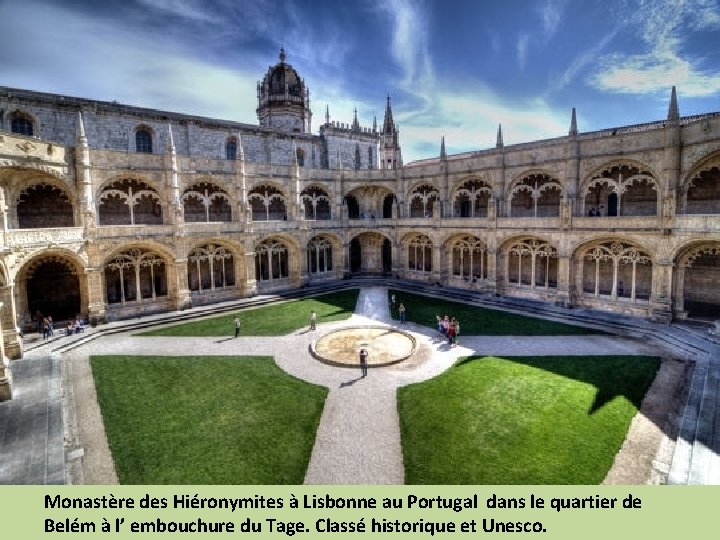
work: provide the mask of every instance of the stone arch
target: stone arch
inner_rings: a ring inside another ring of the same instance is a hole
[[[319,278],[331,276],[335,276],[337,265],[337,256],[341,249],[342,244],[337,236],[326,233],[319,233],[311,237],[306,244],[306,264],[308,276]]]
[[[141,123],[134,128],[133,133],[133,138],[135,145],[135,152],[153,154],[156,149],[157,151],[157,138],[155,130],[150,125],[143,123]]]
[[[635,241],[614,237],[593,239],[576,247],[573,256],[575,266],[576,288],[581,297],[581,304],[601,308],[603,303],[619,301],[629,303],[648,303],[652,290],[653,266],[654,262],[649,250]]]
[[[300,199],[303,205],[306,220],[332,220],[331,204],[332,200],[330,194],[326,188],[318,184],[312,184],[305,187],[300,194]]]
[[[353,188],[345,194],[344,201],[348,208],[348,217],[351,219],[363,219],[370,220],[378,218],[385,215],[385,198],[389,195],[394,195],[394,192],[386,186],[378,185],[368,185],[366,184]]]
[[[408,217],[433,217],[435,202],[439,200],[439,190],[431,182],[425,181],[421,181],[414,184],[408,191],[407,195],[408,213]]]
[[[18,192],[15,201],[15,222],[19,228],[71,227],[75,225],[75,208],[73,203],[75,195],[64,182],[58,181],[53,178],[45,178],[29,182]]]
[[[258,284],[263,288],[279,286],[290,283],[292,277],[291,258],[296,265],[297,257],[297,246],[294,241],[283,235],[275,235],[257,241],[255,245],[255,273]]]
[[[287,204],[288,198],[286,192],[283,187],[271,182],[257,183],[248,191],[248,204],[250,205],[253,221],[278,221],[287,220]]]
[[[163,213],[160,194],[148,180],[133,176],[123,176],[105,182],[98,193],[98,215],[99,225],[157,225],[163,223]]]
[[[658,176],[645,164],[632,160],[614,160],[597,168],[588,175],[581,185],[582,203],[580,210],[581,215],[616,216],[653,216],[657,215],[660,193]]]
[[[434,244],[432,239],[426,234],[419,232],[410,232],[404,236],[401,243],[405,257],[405,269],[409,276],[420,279],[428,279],[433,271],[433,250]]]
[[[693,166],[681,185],[678,200],[679,213],[686,214],[720,214],[720,150],[707,156]]]
[[[182,195],[184,222],[228,222],[232,220],[232,209],[230,197],[226,191],[214,182],[202,181],[193,184],[186,188]]]
[[[176,290],[175,261],[174,255],[165,247],[153,242],[140,242],[121,246],[112,251],[104,260],[103,269],[105,299],[110,315],[125,316],[139,312],[162,311],[170,308],[170,298]]]
[[[675,314],[681,317],[687,317],[706,318],[714,320],[720,319],[720,271],[720,241],[697,241],[682,246],[678,251],[674,260],[676,269],[673,282],[674,293],[673,298]]]
[[[194,243],[187,255],[187,276],[188,288],[192,295],[207,296],[238,287],[238,272],[236,268],[239,258],[237,248],[223,241],[203,241]]]
[[[456,183],[452,190],[451,197],[453,212],[453,217],[487,217],[489,201],[492,197],[493,190],[491,184],[480,178],[476,177],[470,177],[462,180]]]
[[[503,283],[510,291],[528,290],[533,291],[548,291],[557,289],[558,277],[558,249],[547,240],[531,235],[525,236],[515,236],[504,241],[500,248]]]
[[[17,108],[8,115],[9,123],[9,131],[14,134],[29,136],[38,136],[40,131],[40,124],[38,118],[34,114],[29,111]]]
[[[456,283],[460,285],[465,285],[479,282],[487,279],[489,274],[488,269],[488,247],[487,242],[471,233],[461,233],[451,236],[445,243],[445,250],[447,265],[447,272],[450,277],[451,283]]]
[[[39,325],[38,312],[45,316],[52,316],[55,322],[66,320],[88,312],[88,297],[87,280],[85,276],[85,261],[75,253],[65,249],[53,248],[36,253],[24,263],[17,273],[15,279],[15,295],[18,324],[27,326],[32,324]]]
[[[542,170],[527,171],[517,176],[509,186],[506,197],[509,217],[556,217],[560,215],[560,203],[566,191],[560,182],[552,173]]]
[[[378,230],[364,229],[365,230],[354,231],[348,240],[347,269],[351,272],[376,273],[388,273],[392,272],[394,253],[391,239],[384,233]]]

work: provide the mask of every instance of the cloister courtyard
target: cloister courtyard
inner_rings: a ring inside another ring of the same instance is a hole
[[[17,376],[15,399],[0,405],[3,461],[1,483],[266,484],[532,484],[667,483],[695,362],[673,347],[577,317],[533,317],[374,285],[295,300],[278,299],[261,307],[238,306],[221,314],[209,309],[185,322],[167,314],[112,326],[32,345],[17,366],[45,360],[56,362],[55,399],[62,404],[61,438],[39,437],[32,432],[53,430],[51,419],[24,426],[17,410],[32,390]],[[344,327],[401,329],[415,342],[411,355],[392,365],[372,366],[373,344],[367,377],[362,376],[359,362],[326,362],[313,357],[312,346],[322,337]],[[40,475],[32,457],[41,451],[31,445],[63,445],[63,473]],[[435,314],[457,316],[462,329],[457,346],[451,347],[435,330]],[[407,306],[407,324],[401,324],[389,301],[391,293]],[[309,330],[310,311],[318,312],[318,329]],[[235,316],[241,320],[241,337],[233,338]],[[7,419],[18,418],[15,428]]]

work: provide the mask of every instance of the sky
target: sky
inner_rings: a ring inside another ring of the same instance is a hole
[[[331,120],[351,123],[355,107],[361,125],[371,127],[375,115],[380,126],[389,94],[405,162],[438,156],[443,135],[450,154],[494,147],[498,124],[502,124],[505,145],[567,135],[573,106],[581,132],[665,119],[671,87],[676,84],[681,116],[720,111],[720,0],[232,0],[0,0],[0,86],[29,89],[256,124],[256,84],[277,61],[280,46],[311,91],[312,130],[316,134],[329,105]]]

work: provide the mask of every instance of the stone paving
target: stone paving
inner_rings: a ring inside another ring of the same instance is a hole
[[[396,388],[436,376],[452,365],[458,357],[472,354],[555,355],[663,354],[668,352],[647,341],[612,336],[510,337],[461,336],[461,345],[451,349],[430,329],[412,324],[402,325],[417,338],[419,351],[412,360],[393,366],[370,369],[367,378],[360,378],[360,369],[329,366],[312,359],[308,346],[316,338],[332,330],[351,324],[395,325],[389,314],[384,286],[361,289],[356,313],[347,321],[320,324],[315,332],[304,329],[280,338],[242,337],[237,339],[217,338],[136,337],[127,333],[103,336],[66,355],[66,367],[88,378],[87,357],[92,354],[165,354],[222,355],[243,354],[272,355],[280,367],[290,374],[330,388],[305,480],[309,484],[401,484],[404,476],[396,401]],[[62,406],[59,360],[42,357],[48,353],[41,348],[27,359],[13,362],[16,398],[0,405],[0,483],[62,483],[63,430],[59,412]],[[92,421],[81,418],[78,423],[94,426],[95,434],[81,433],[75,455],[83,455],[86,483],[116,483],[91,380],[83,394],[76,396],[78,415],[94,417]]]

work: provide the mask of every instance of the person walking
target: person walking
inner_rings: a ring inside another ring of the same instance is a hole
[[[47,317],[43,317],[42,322],[42,326],[43,340],[45,340],[49,338],[50,334],[50,329],[49,322]]]
[[[54,328],[54,323],[51,315],[48,315],[47,320],[48,320],[49,330],[49,336],[53,336]]]
[[[394,311],[396,307],[396,295],[393,293],[391,296],[391,309]]]
[[[312,312],[311,310],[310,321],[310,330],[312,331],[316,330],[317,316],[316,312],[313,310]]]
[[[440,315],[436,315],[436,328],[440,336],[441,335],[442,337],[443,331],[442,319]]]
[[[237,338],[239,337],[241,328],[241,323],[240,319],[237,315],[234,319],[234,324],[235,330],[234,337]]]
[[[455,344],[458,345],[459,345],[460,325],[459,320],[456,319],[455,322]]]
[[[456,333],[455,319],[453,318],[449,323],[447,334],[448,341],[448,345],[454,348],[455,331]]]
[[[403,303],[400,303],[398,309],[400,321],[401,324],[405,324],[406,320],[406,309]]]
[[[364,378],[367,376],[367,369],[368,371],[367,364],[368,352],[365,348],[361,348],[359,352],[360,365],[361,371],[361,377]]]

